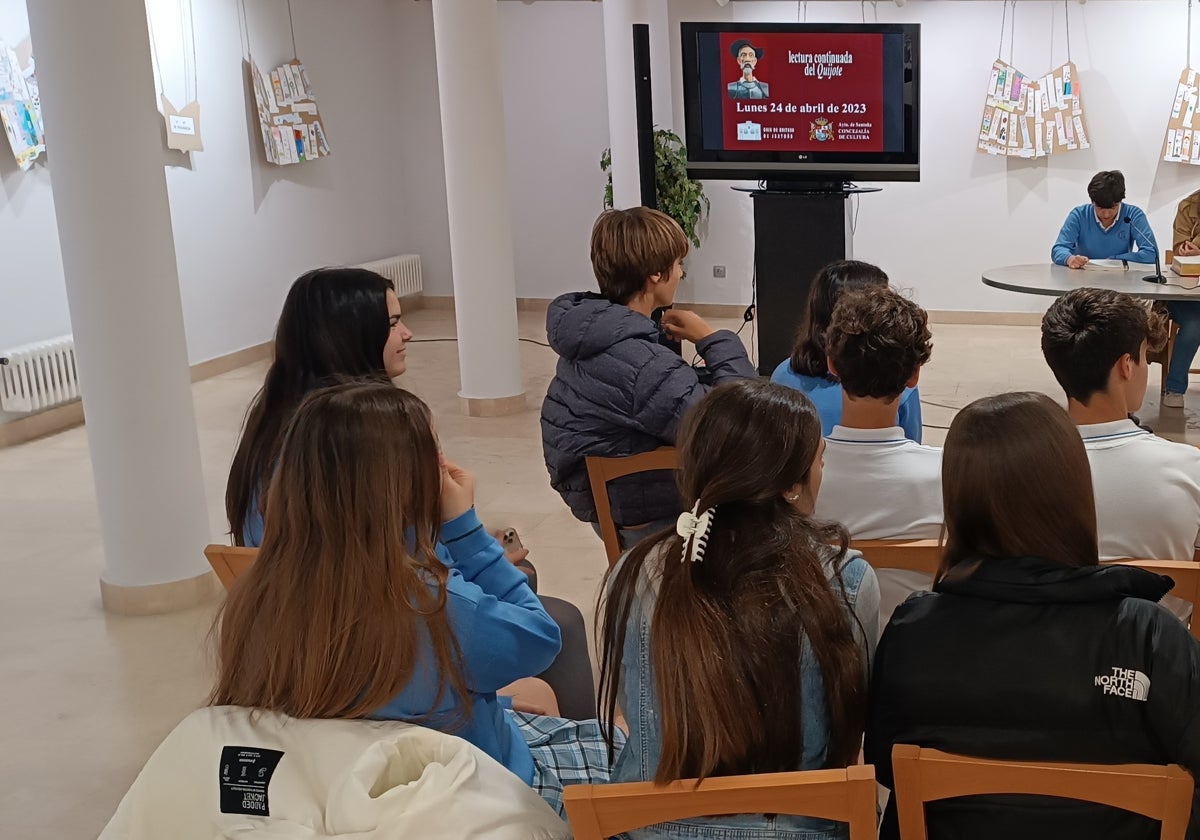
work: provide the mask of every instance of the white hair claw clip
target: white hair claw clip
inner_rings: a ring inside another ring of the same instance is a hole
[[[684,539],[684,551],[680,562],[687,560],[698,562],[702,560],[706,549],[715,509],[711,507],[700,513],[697,501],[691,512],[684,512],[679,515],[676,526],[676,533]]]

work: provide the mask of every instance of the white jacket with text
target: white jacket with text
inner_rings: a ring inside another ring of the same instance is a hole
[[[411,724],[360,720],[303,720],[237,707],[216,707],[197,710],[180,723],[149,759],[99,840],[386,840],[393,837],[438,840],[485,837],[497,840],[557,840],[571,837],[568,827],[523,780],[463,739]]]

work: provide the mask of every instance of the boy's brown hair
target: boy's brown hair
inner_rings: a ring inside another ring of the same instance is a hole
[[[835,306],[825,340],[828,355],[845,392],[852,397],[883,398],[891,399],[900,396],[915,372],[931,358],[932,345],[927,313],[920,306],[886,286],[870,286],[844,292]]]
[[[606,210],[595,222],[591,236],[590,251],[592,266],[602,294],[613,303],[625,304],[645,287],[647,279],[653,274],[668,274],[676,260],[682,259],[688,253],[688,241],[680,226],[667,214],[644,206],[623,210]]]
[[[1165,319],[1141,302],[1124,293],[1096,288],[1078,288],[1060,297],[1047,310],[1042,320],[1041,346],[1045,360],[1068,397],[1086,405],[1094,394],[1107,390],[1112,368],[1124,354],[1129,354],[1135,363],[1141,362],[1141,344],[1146,340],[1149,350],[1158,351],[1167,339]]]

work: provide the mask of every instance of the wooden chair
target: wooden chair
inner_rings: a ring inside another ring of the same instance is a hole
[[[851,547],[861,552],[864,558],[875,569],[897,569],[921,572],[931,575],[936,574],[941,560],[943,547],[939,540],[860,540],[851,542]]]
[[[1102,765],[986,760],[954,755],[910,745],[896,744],[893,749],[892,760],[901,840],[927,840],[924,803],[954,797],[984,794],[1032,794],[1062,797],[1108,805],[1137,813],[1162,822],[1161,837],[1165,840],[1184,840],[1190,815],[1194,783],[1190,774],[1178,765],[1161,766],[1140,764]]]
[[[226,590],[230,590],[235,580],[248,569],[258,554],[258,548],[239,547],[216,544],[210,544],[204,550],[205,556]]]
[[[615,564],[622,554],[616,525],[612,518],[607,486],[609,482],[630,475],[646,472],[664,470],[674,470],[678,468],[677,450],[672,447],[664,447],[655,450],[630,456],[618,457],[587,456],[586,463],[591,490],[596,508],[602,537],[609,565]]]
[[[575,840],[597,840],[661,822],[722,814],[771,813],[813,817],[850,823],[849,840],[874,840],[876,833],[876,791],[874,767],[858,765],[842,769],[709,778],[698,784],[692,779],[661,786],[646,782],[599,785],[571,785],[564,789],[564,803]]]
[[[1194,605],[1190,629],[1193,636],[1200,640],[1200,563],[1194,561],[1168,561],[1135,559],[1131,560],[1116,561],[1124,564],[1137,566],[1173,578],[1175,585],[1169,594],[1187,601]]]

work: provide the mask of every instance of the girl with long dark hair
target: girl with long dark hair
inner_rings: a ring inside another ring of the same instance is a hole
[[[401,306],[390,281],[372,271],[355,268],[325,268],[309,271],[297,279],[288,292],[276,331],[273,358],[262,387],[250,405],[227,482],[226,511],[235,543],[257,547],[262,541],[266,491],[279,457],[284,430],[303,398],[314,389],[348,378],[364,378],[385,382],[406,372],[406,343],[414,336],[402,321]],[[562,715],[583,720],[595,716],[594,686],[583,618],[577,607],[561,599],[542,597],[543,604],[559,625],[563,635],[563,650],[541,677],[553,688]],[[449,554],[440,543],[436,546],[444,561],[449,561]]]
[[[870,648],[877,634],[878,588],[874,573],[858,553],[847,551],[848,535],[839,525],[816,523],[811,516],[820,483],[824,442],[813,403],[797,391],[756,379],[720,384],[685,416],[679,436],[680,490],[687,509],[674,528],[642,541],[609,573],[600,616],[602,716],[612,722],[620,710],[629,724],[629,739],[614,768],[613,781],[652,780],[662,783],[680,779],[846,766],[856,761],[861,740]],[[822,838],[840,836],[835,824],[803,818],[743,815],[660,825],[635,836],[654,837],[754,836]]]
[[[813,402],[820,416],[823,433],[827,437],[841,420],[842,404],[842,388],[836,377],[829,369],[827,361],[826,333],[831,323],[834,308],[843,291],[888,285],[888,275],[875,265],[855,260],[838,260],[823,267],[813,279],[804,315],[791,356],[779,364],[771,376],[772,381],[804,392]],[[918,443],[922,441],[922,417],[919,390],[914,387],[905,389],[900,400],[897,424],[903,428],[906,437]]]

